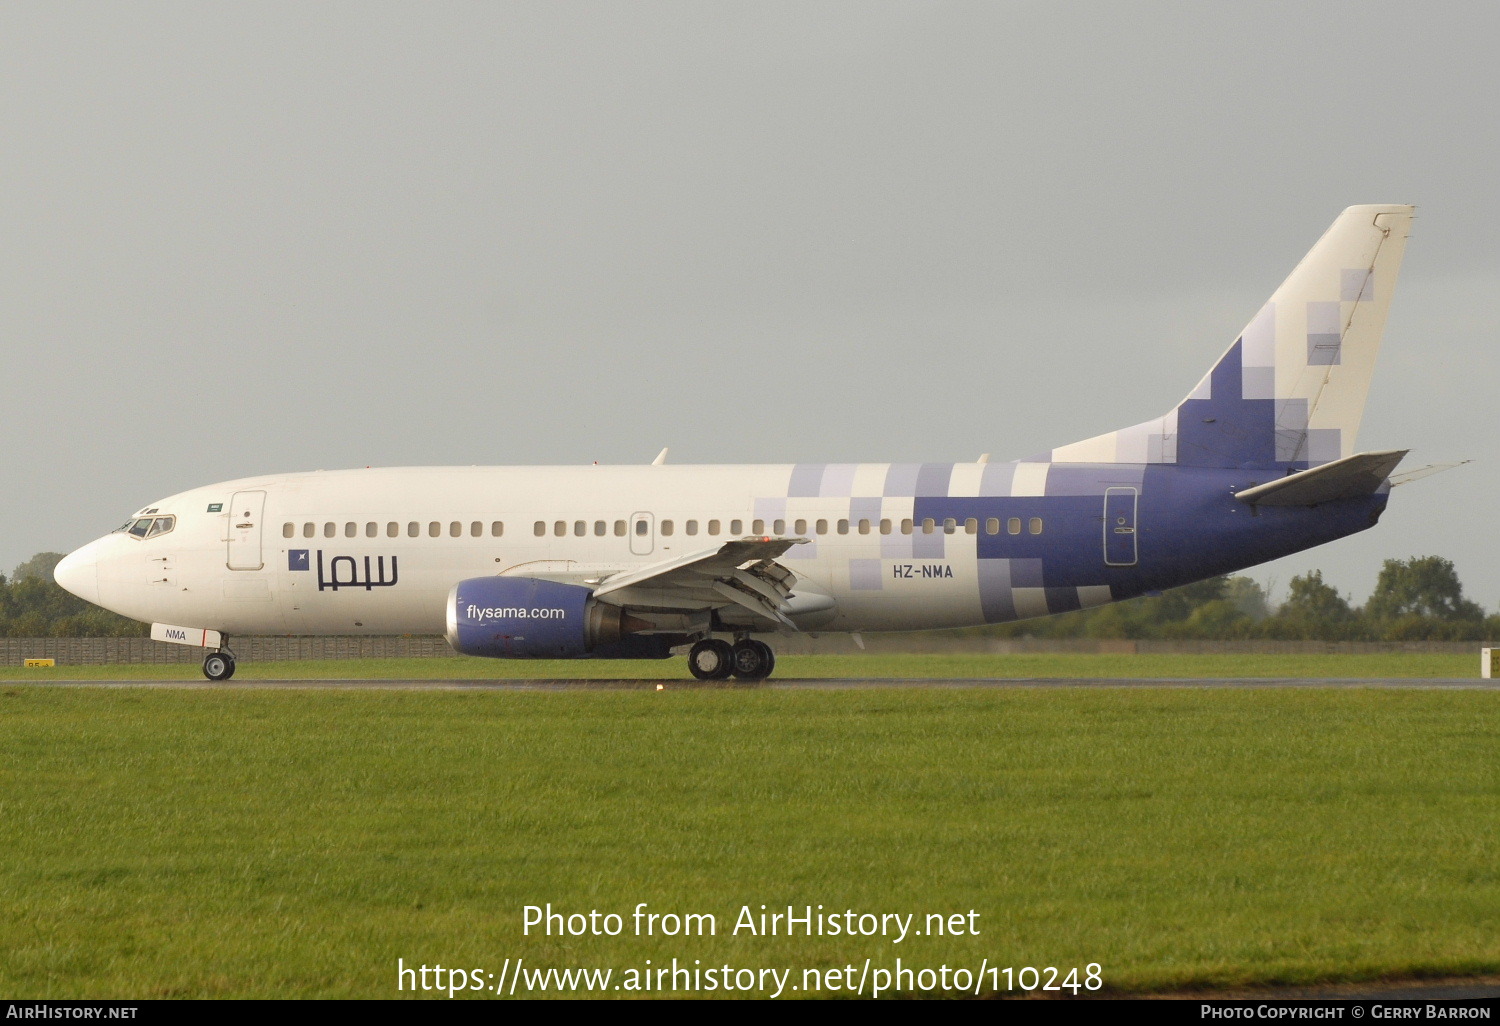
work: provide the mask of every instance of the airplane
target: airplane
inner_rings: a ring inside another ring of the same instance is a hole
[[[763,680],[775,669],[769,636],[794,632],[871,632],[972,626],[1061,613],[1155,592],[1259,564],[1370,528],[1384,511],[1402,450],[1356,452],[1355,440],[1414,210],[1409,205],[1363,205],[1346,208],[1183,402],[1161,416],[1012,462],[686,466],[658,460],[647,466],[386,467],[248,477],[181,492],[137,510],[119,529],[70,553],[54,569],[58,584],[90,602],[152,625],[152,638],[204,648],[203,675],[221,681],[234,674],[233,636],[442,634],[460,654],[505,658],[665,658],[686,648],[689,672],[698,680]]]

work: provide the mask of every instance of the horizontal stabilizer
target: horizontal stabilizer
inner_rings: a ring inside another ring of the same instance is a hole
[[[1409,450],[1392,450],[1357,454],[1238,492],[1236,498],[1251,505],[1284,506],[1311,506],[1340,499],[1359,497],[1375,493]]]

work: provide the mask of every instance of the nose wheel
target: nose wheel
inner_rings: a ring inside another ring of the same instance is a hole
[[[226,651],[208,653],[203,662],[202,672],[207,679],[214,681],[226,680],[232,677],[236,668],[235,660],[232,654]]]

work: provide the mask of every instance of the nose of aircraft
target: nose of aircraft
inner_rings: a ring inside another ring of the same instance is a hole
[[[69,592],[91,603],[99,604],[99,592],[97,563],[91,550],[92,546],[86,546],[64,557],[54,569],[54,578],[59,585]]]

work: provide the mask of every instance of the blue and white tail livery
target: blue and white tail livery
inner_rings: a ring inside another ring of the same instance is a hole
[[[763,679],[775,665],[768,637],[787,632],[911,630],[1003,622],[1116,601],[1254,565],[1366,529],[1379,521],[1402,450],[1359,454],[1354,443],[1412,216],[1409,205],[1370,205],[1346,209],[1190,394],[1163,416],[1014,462],[717,466],[621,466],[370,469],[252,477],[195,489],[149,504],[118,530],[69,554],[55,570],[59,584],[90,601],[154,625],[154,638],[206,647],[205,674],[222,680],[235,670],[227,639],[234,635],[444,633],[457,651],[481,656],[662,658],[685,649],[694,677]]]
[[[1221,359],[1177,407],[1158,418],[1053,450],[1047,459],[1054,463],[1132,463],[1206,467],[1307,468],[1351,456],[1412,218],[1411,206],[1369,205],[1347,208],[1240,334]]]

